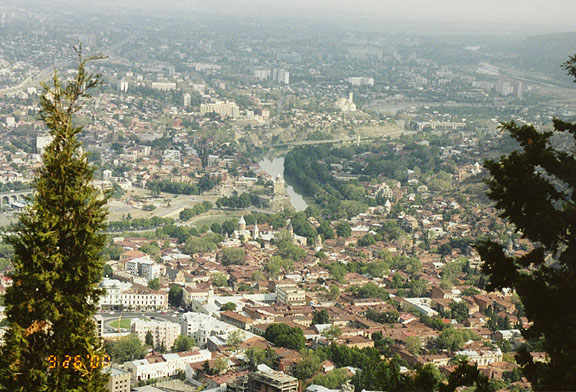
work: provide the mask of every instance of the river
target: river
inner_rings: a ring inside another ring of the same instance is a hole
[[[259,162],[260,167],[267,173],[274,177],[280,174],[283,178],[284,166],[284,157],[271,158],[273,159],[267,158]],[[292,186],[286,183],[286,188],[290,201],[292,205],[296,211],[302,211],[306,209],[308,205],[302,196],[296,192]]]

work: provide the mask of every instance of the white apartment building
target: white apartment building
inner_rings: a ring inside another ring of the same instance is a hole
[[[210,113],[215,113],[221,116],[234,118],[240,116],[240,110],[237,104],[231,101],[218,101],[214,103],[202,104],[200,106],[200,114],[203,115]]]
[[[134,275],[140,275],[140,272],[142,268],[142,264],[146,263],[155,262],[151,260],[149,256],[144,256],[144,257],[133,259],[129,261],[125,264],[125,270],[131,274]]]
[[[192,336],[196,341],[199,347],[205,347],[208,342],[208,338],[212,336],[219,336],[226,335],[231,332],[238,329],[238,328],[217,319],[209,315],[193,312],[189,312],[181,315],[181,334],[183,335]]]
[[[221,65],[217,64],[207,63],[193,63],[194,65],[195,70],[199,72],[210,71],[216,71],[221,69]]]
[[[272,71],[272,77],[275,82],[288,85],[290,78],[290,72],[284,69],[274,68]]]
[[[125,308],[140,309],[168,310],[168,293],[154,292],[145,293],[133,292],[129,292],[127,293],[121,293],[118,297],[117,301],[111,303],[111,305],[121,305]]]
[[[181,158],[182,158],[180,150],[174,147],[171,147],[163,151],[162,161],[165,162],[181,162]]]
[[[354,86],[361,86],[366,85],[373,86],[374,84],[374,78],[370,77],[349,77],[348,80],[349,83]]]
[[[188,93],[184,93],[183,96],[183,106],[186,107],[190,107],[191,105],[191,95]]]
[[[124,368],[130,372],[132,380],[137,382],[139,381],[172,376],[179,370],[186,371],[186,364],[202,362],[212,359],[212,354],[207,350],[198,350],[194,351],[174,354],[172,353],[159,356],[150,357],[146,359],[132,361],[124,363]]]
[[[164,275],[165,273],[165,267],[159,264],[156,263],[149,266],[149,267],[145,269],[143,267],[143,276],[148,280],[152,280],[159,277]]]
[[[189,304],[189,308],[191,311],[210,315],[220,313],[221,306],[229,302],[236,304],[236,310],[240,312],[246,304],[251,304],[257,306],[264,306],[272,304],[276,302],[276,293],[247,294],[223,296],[215,296],[213,290],[205,291],[197,290],[185,288],[184,290],[186,303]]]
[[[499,347],[495,351],[488,350],[473,350],[467,349],[459,351],[454,352],[454,355],[458,355],[467,356],[468,360],[473,362],[481,366],[487,365],[491,363],[498,362],[502,362],[503,354]]]
[[[164,273],[165,267],[159,264],[152,260],[147,256],[131,260],[126,263],[126,271],[133,275],[145,277],[148,281],[159,277]]]
[[[36,148],[39,155],[43,154],[47,146],[52,142],[53,138],[51,135],[44,135],[40,136],[36,136]]]
[[[100,299],[100,307],[111,308],[121,307],[125,309],[143,309],[166,310],[168,307],[168,292],[159,292],[148,289],[144,289],[140,291],[133,289],[131,284],[112,279],[104,278],[99,287],[103,288],[107,291]]]
[[[165,347],[170,348],[174,345],[174,342],[180,334],[181,329],[180,324],[166,321],[148,320],[136,319],[132,321],[131,328],[131,332],[137,335],[140,340],[144,344],[147,333],[151,332],[155,346],[163,342],[164,342]]]
[[[175,90],[177,86],[175,82],[152,82],[151,85],[152,89],[154,89],[162,91],[168,91]]]
[[[253,74],[255,78],[262,81],[262,80],[266,80],[270,78],[272,73],[270,69],[265,69],[257,68],[253,70]]]
[[[154,261],[150,260],[150,262],[146,262],[141,264],[140,275],[148,280],[151,280],[157,278],[161,276],[165,268],[161,265],[157,263]]]
[[[122,92],[127,92],[129,88],[129,81],[124,78],[121,79],[117,81],[117,89]]]
[[[306,305],[306,298],[305,291],[300,289],[294,284],[281,284],[276,286],[276,295],[277,301],[287,305]]]
[[[14,127],[16,126],[16,122],[14,117],[10,116],[6,116],[5,118],[4,116],[4,121],[7,127]]]

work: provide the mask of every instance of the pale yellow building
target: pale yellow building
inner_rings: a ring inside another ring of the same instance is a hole
[[[132,321],[131,328],[131,332],[137,335],[141,342],[145,343],[145,338],[149,330],[154,338],[154,346],[158,345],[163,342],[166,348],[170,348],[173,346],[174,342],[180,334],[181,329],[180,324],[166,321],[147,320],[137,319]]]
[[[131,390],[130,379],[131,381],[131,373],[126,371],[121,370],[116,368],[107,368],[103,371],[109,374],[109,379],[107,387],[109,392],[130,392]]]

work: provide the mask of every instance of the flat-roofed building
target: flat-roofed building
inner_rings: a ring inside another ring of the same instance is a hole
[[[298,379],[281,372],[273,371],[259,371],[240,377],[227,385],[227,392],[297,392],[299,387]]]
[[[305,291],[300,289],[296,285],[290,284],[282,284],[276,286],[277,301],[287,305],[306,305],[306,298]]]
[[[99,287],[106,289],[106,294],[100,297],[100,306],[107,309],[116,308],[143,310],[151,309],[158,310],[166,310],[168,307],[168,293],[161,291],[155,291],[145,287],[134,286],[131,284],[112,279],[104,278]]]
[[[151,332],[155,346],[164,343],[165,347],[170,348],[173,346],[174,342],[180,334],[181,329],[180,324],[167,321],[148,320],[136,319],[131,323],[131,331],[138,336],[141,342],[145,343],[145,338],[148,332]]]
[[[132,380],[136,381],[149,380],[157,378],[169,377],[174,375],[179,371],[185,371],[187,364],[207,361],[212,359],[212,354],[207,350],[198,350],[189,352],[162,354],[164,355],[154,355],[144,359],[126,362],[124,364],[124,368],[130,371]]]
[[[190,312],[182,315],[180,324],[181,326],[181,335],[191,336],[195,339],[199,347],[205,347],[208,343],[208,338],[211,336],[220,336],[225,335],[237,329],[236,327],[208,315],[194,312]]]
[[[220,319],[225,322],[233,325],[237,327],[245,330],[249,330],[251,325],[254,323],[254,320],[248,317],[246,317],[236,312],[229,311],[225,311],[220,314]]]
[[[112,368],[106,368],[102,371],[109,374],[109,378],[107,386],[109,392],[130,392],[131,388],[131,374],[130,372],[111,367]]]

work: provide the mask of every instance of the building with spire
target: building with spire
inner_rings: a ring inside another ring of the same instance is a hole
[[[255,240],[261,238],[261,233],[256,220],[254,225],[250,230],[247,226],[244,216],[241,216],[238,221],[238,229],[233,232],[232,237],[234,239],[240,239],[242,238],[247,241],[250,240]]]
[[[258,223],[256,219],[254,226],[252,230],[252,239],[258,239],[260,236],[258,225]]]
[[[336,102],[336,106],[338,106],[342,112],[355,112],[357,109],[355,104],[353,101],[353,94],[351,91],[348,98],[339,98]]]
[[[241,231],[246,231],[246,222],[244,218],[244,216],[241,216],[238,221],[238,230]]]

